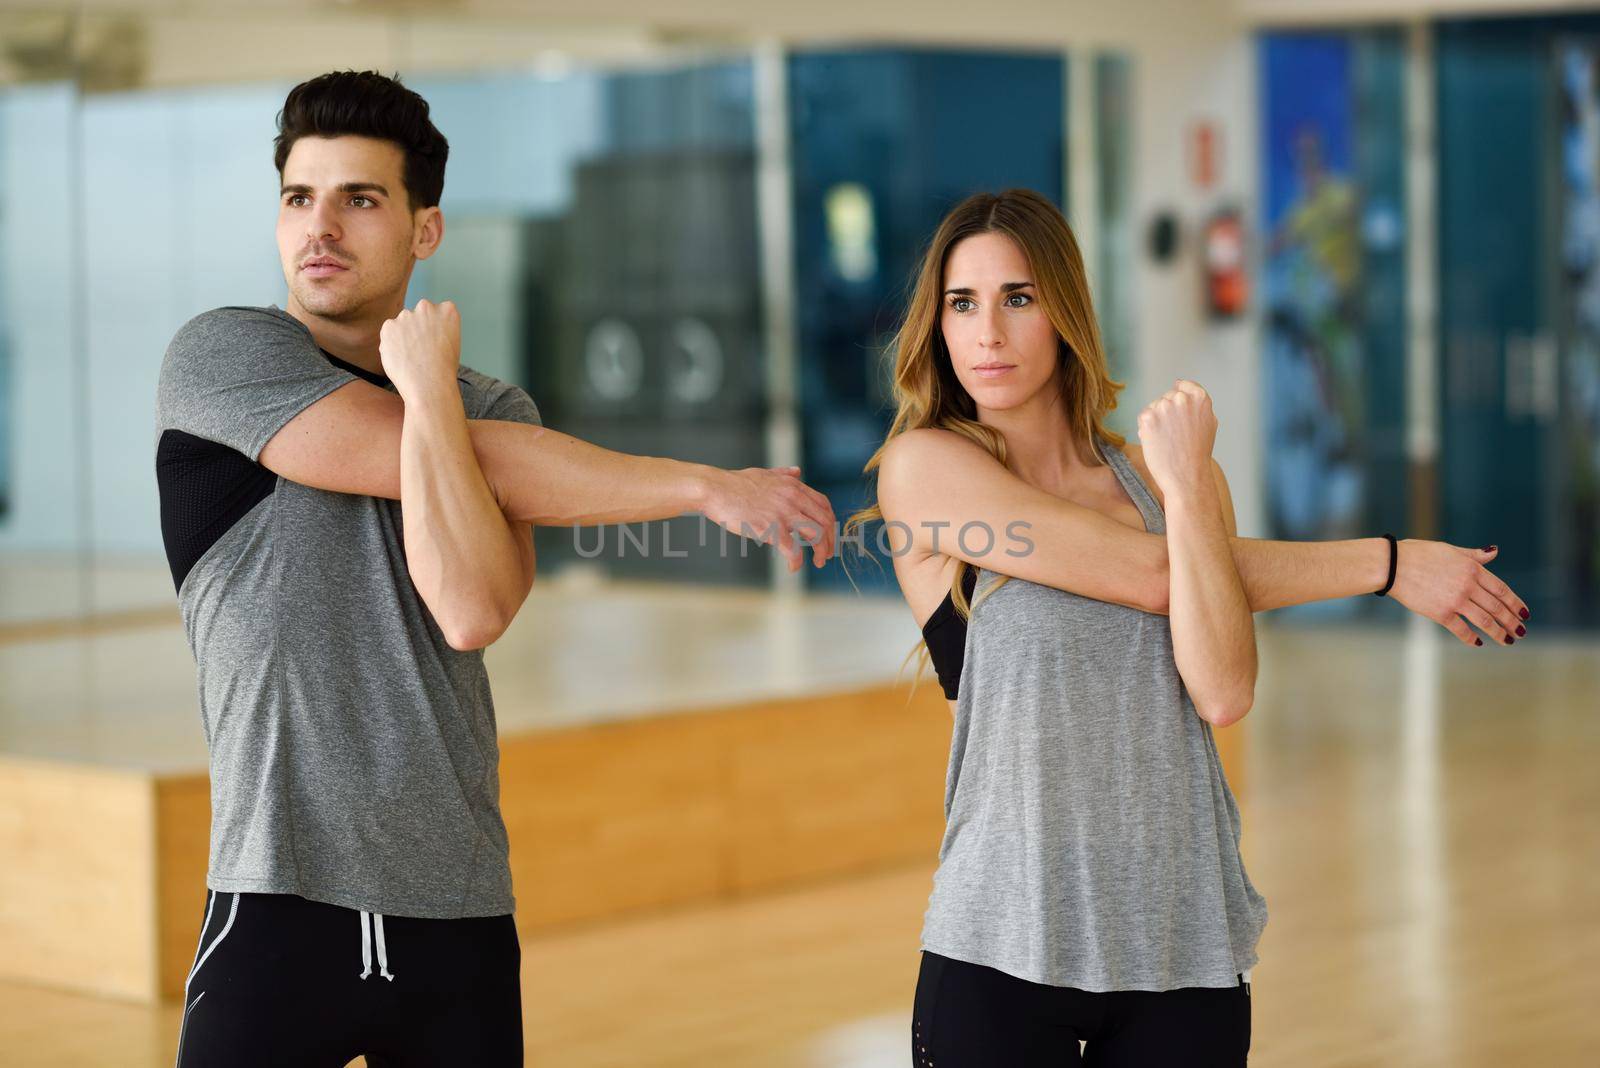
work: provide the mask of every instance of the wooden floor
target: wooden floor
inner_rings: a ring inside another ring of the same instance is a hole
[[[1253,1064],[1289,1068],[1352,1066],[1587,1066],[1600,1060],[1600,638],[1544,635],[1534,631],[1514,648],[1466,649],[1430,625],[1408,630],[1262,627],[1262,679],[1255,708],[1243,723],[1245,860],[1271,911],[1255,978]],[[524,939],[525,1028],[530,1065],[833,1068],[903,1065],[918,934],[936,842],[926,864],[712,908],[663,913]],[[0,986],[0,1062],[11,1068],[171,1065],[176,1047],[178,1008],[147,1009],[31,988]]]

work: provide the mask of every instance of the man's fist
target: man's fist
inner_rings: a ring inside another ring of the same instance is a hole
[[[385,321],[380,330],[380,355],[384,370],[403,398],[422,397],[427,391],[447,389],[455,393],[460,354],[460,318],[456,307],[450,300],[438,304],[422,299],[414,309],[403,309],[395,318]]]

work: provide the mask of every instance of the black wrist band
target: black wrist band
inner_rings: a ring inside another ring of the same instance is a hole
[[[1389,566],[1387,580],[1383,588],[1375,592],[1374,596],[1386,596],[1392,587],[1396,576],[1397,560],[1397,543],[1394,535],[1386,533],[1382,536],[1388,540],[1390,549]]]

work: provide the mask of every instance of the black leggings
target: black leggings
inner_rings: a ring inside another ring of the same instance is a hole
[[[215,892],[207,894],[204,925],[186,987],[177,1068],[342,1068],[360,1054],[371,1068],[429,1068],[470,1065],[486,1068],[519,1068],[523,1063],[520,982],[520,947],[512,915],[459,919],[427,919],[372,914],[289,895]]]
[[[1157,992],[1131,990],[1100,993],[1033,983],[990,968],[924,952],[915,995],[912,1038],[914,1068],[939,1068],[1096,1066],[1102,1068],[1225,1068],[1246,1065],[1250,1041],[1251,1009],[1248,983],[1222,988],[1195,987]],[[1087,1043],[1080,1056],[1080,1039]]]

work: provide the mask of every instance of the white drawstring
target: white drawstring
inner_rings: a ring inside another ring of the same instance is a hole
[[[383,914],[374,914],[374,920],[376,932],[377,953],[381,976],[387,980],[392,981],[396,977],[387,970],[387,962],[383,921]]]
[[[388,971],[383,919],[383,915],[362,910],[360,914],[362,933],[362,956],[364,969],[358,978],[365,980],[371,974],[373,927],[376,928],[377,955],[381,977],[392,982],[395,976]],[[372,927],[369,928],[368,916],[372,917]]]

